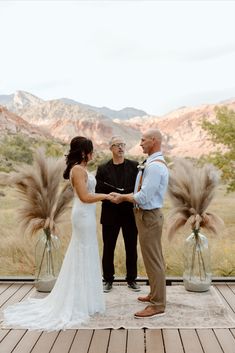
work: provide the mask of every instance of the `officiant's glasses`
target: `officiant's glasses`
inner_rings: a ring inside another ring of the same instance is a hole
[[[127,145],[124,143],[116,143],[111,145],[113,146],[111,147],[116,147],[121,148],[119,147],[123,148]]]

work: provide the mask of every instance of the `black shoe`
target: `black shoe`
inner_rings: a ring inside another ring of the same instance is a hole
[[[106,293],[111,291],[112,289],[112,282],[104,282],[103,288],[103,292],[105,292]]]
[[[131,281],[133,282],[128,282],[128,288],[130,288],[132,290],[137,292],[140,291],[141,288],[140,287],[135,281]]]

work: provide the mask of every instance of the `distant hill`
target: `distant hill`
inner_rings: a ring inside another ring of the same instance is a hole
[[[63,99],[60,99],[63,103],[68,104],[74,105],[78,104],[78,105],[86,110],[91,110],[97,112],[97,113],[108,117],[111,119],[118,119],[122,120],[127,119],[138,116],[144,116],[148,114],[145,111],[129,107],[124,108],[118,111],[117,110],[113,110],[109,108],[105,107],[97,107],[85,104],[79,103],[73,100],[65,98],[61,98]]]
[[[41,128],[37,131],[47,131],[51,136],[65,142],[69,142],[71,138],[77,135],[83,135],[92,139],[97,150],[104,151],[108,150],[108,144],[109,140],[112,135],[122,135],[127,142],[127,151],[132,154],[142,154],[142,150],[139,145],[142,132],[150,128],[159,128],[163,134],[163,152],[169,156],[179,156],[198,157],[216,150],[218,146],[213,145],[205,130],[201,129],[201,123],[204,118],[215,122],[215,106],[225,106],[235,111],[235,99],[231,99],[215,104],[211,104],[194,107],[182,107],[162,117],[145,115],[141,115],[143,112],[133,108],[125,108],[120,111],[126,114],[126,118],[113,118],[110,116],[115,116],[115,111],[108,108],[97,108],[65,98],[48,101],[45,101],[27,92],[19,91],[12,95],[8,95],[0,96],[0,102],[4,101],[9,110],[13,111],[25,121],[31,129]],[[140,112],[139,115],[131,117],[135,112]],[[6,127],[7,123],[5,120],[4,124],[6,133]],[[8,122],[12,127],[12,122]],[[108,118],[108,112],[111,114]]]
[[[22,118],[13,113],[9,111],[3,106],[0,105],[0,137],[9,134],[16,134],[21,133],[21,134],[33,137],[41,137],[52,138],[52,136],[48,130],[37,126],[33,124],[29,123]]]
[[[140,132],[130,127],[126,127],[116,123],[110,118],[102,114],[97,112],[93,109],[94,107],[81,104],[69,99],[62,99],[45,101],[27,92],[21,91],[17,91],[14,95],[4,96],[0,96],[0,101],[6,101],[5,107],[14,112],[30,124],[42,127],[48,131],[54,138],[58,138],[62,141],[68,143],[73,136],[78,135],[84,135],[94,140],[95,147],[101,149],[108,149],[108,143],[112,135],[122,135],[127,141],[128,148],[137,143],[140,137]]]
[[[183,107],[164,116],[158,117],[151,116],[144,119],[136,118],[131,119],[122,123],[129,127],[136,128],[142,131],[145,131],[150,128],[158,128],[163,132],[164,138],[164,146],[165,152],[170,156],[193,157],[198,158],[203,155],[206,155],[213,151],[217,150],[219,146],[213,144],[206,131],[202,129],[201,124],[203,119],[216,122],[215,107],[225,106],[232,110],[235,110],[235,100],[229,100],[228,104],[222,103],[206,105],[202,105],[197,107]],[[138,144],[130,150],[130,153],[139,154],[141,150]],[[223,146],[219,147],[224,150]]]
[[[41,102],[43,102],[43,100],[35,96],[30,93],[23,91],[17,91],[13,94],[7,95],[0,95],[0,105],[3,105],[8,108],[8,110],[12,111],[17,113],[19,109],[33,105],[35,105]]]
[[[86,111],[89,110],[93,111],[101,115],[103,115],[111,119],[128,119],[136,116],[140,116],[147,115],[147,113],[141,110],[129,107],[124,108],[118,111],[105,107],[97,107],[77,102],[77,101],[67,98],[61,98],[53,101],[61,102],[67,105],[79,106],[81,109]],[[42,103],[49,102],[39,98],[32,94],[24,91],[18,90],[14,94],[6,95],[0,95],[0,105],[4,105],[10,110],[16,113],[21,109]]]

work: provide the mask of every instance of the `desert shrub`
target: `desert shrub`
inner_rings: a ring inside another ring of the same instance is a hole
[[[9,172],[13,170],[15,166],[21,164],[21,163],[32,164],[34,152],[39,147],[44,147],[47,157],[54,157],[58,158],[64,155],[67,147],[65,143],[60,142],[56,140],[51,140],[43,138],[34,138],[20,134],[12,134],[3,136],[0,140],[0,171]]]
[[[19,162],[28,163],[26,164],[31,164],[33,159],[33,151],[31,146],[30,141],[21,135],[10,135],[8,136],[4,136],[0,144],[0,151],[1,159],[8,161]]]

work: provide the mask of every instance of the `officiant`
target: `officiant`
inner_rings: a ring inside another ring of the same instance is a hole
[[[133,205],[128,202],[123,202],[119,204],[115,204],[105,200],[102,204],[101,217],[100,221],[102,225],[103,249],[102,261],[104,284],[104,292],[109,292],[112,288],[115,273],[114,262],[114,254],[117,240],[120,230],[122,231],[125,246],[126,260],[126,279],[129,288],[135,291],[139,291],[141,287],[136,283],[137,273],[137,230],[133,210]],[[108,144],[112,153],[112,159],[98,167],[96,178],[97,182],[96,189],[96,193],[105,193],[116,192],[125,194],[133,192],[137,173],[138,162],[124,158],[126,144],[124,139],[120,136],[113,136]]]

